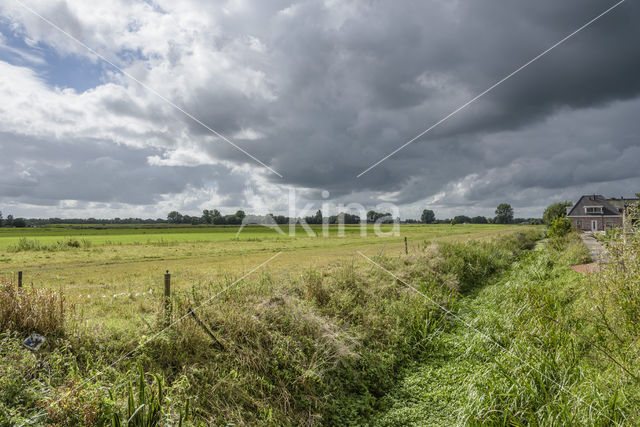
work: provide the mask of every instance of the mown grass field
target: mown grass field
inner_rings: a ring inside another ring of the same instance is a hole
[[[309,237],[301,227],[297,227],[295,236],[282,235],[267,227],[247,227],[238,234],[238,227],[212,227],[144,228],[122,227],[113,228],[61,227],[22,229],[0,229],[0,276],[14,282],[18,271],[23,271],[25,285],[37,287],[49,287],[63,291],[68,298],[109,295],[125,292],[133,294],[161,290],[164,271],[170,270],[175,288],[187,287],[230,277],[239,277],[278,252],[283,253],[263,270],[274,273],[293,272],[342,262],[346,259],[357,259],[356,250],[371,256],[379,254],[398,255],[404,252],[404,236],[408,239],[409,251],[415,251],[431,242],[471,239],[483,239],[530,228],[519,226],[478,225],[402,225],[400,236],[377,237],[372,226],[368,226],[366,236],[361,236],[360,226],[345,226],[344,236],[339,238],[337,227],[329,227],[329,237],[322,237],[321,226],[311,226],[318,237]],[[49,248],[61,242],[59,247],[37,250],[16,250],[21,238]],[[72,240],[79,242],[80,248],[69,247],[64,243]],[[382,231],[389,232],[390,226],[383,226]]]
[[[317,237],[309,236],[300,225],[296,229],[295,236],[283,235],[272,229],[258,226],[246,227],[238,234],[239,227],[92,227],[82,226],[18,229],[0,229],[0,276],[15,283],[18,271],[23,271],[24,286],[52,288],[64,295],[86,327],[97,328],[106,335],[110,329],[127,333],[144,329],[152,322],[163,291],[164,272],[168,269],[172,276],[172,291],[179,291],[228,282],[239,278],[277,253],[282,254],[246,279],[253,279],[267,273],[284,278],[298,275],[306,270],[341,265],[347,262],[366,263],[355,251],[371,256],[398,256],[404,253],[404,236],[408,239],[409,252],[416,252],[430,243],[474,239],[487,239],[536,227],[493,225],[402,225],[400,236],[381,237],[376,235],[372,226],[368,226],[365,237],[361,235],[361,229],[359,225],[344,227],[344,236],[338,236],[338,227],[329,227],[329,237],[322,237],[322,226],[311,226]],[[16,248],[22,238],[41,246],[40,250]],[[77,241],[81,247],[68,247],[68,241]],[[391,226],[383,226],[381,230],[387,233],[391,231]]]

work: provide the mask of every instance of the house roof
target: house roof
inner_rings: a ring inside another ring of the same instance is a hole
[[[597,215],[620,215],[622,207],[620,209],[617,204],[613,204],[603,196],[593,194],[595,195],[583,195],[576,204],[572,207],[567,216],[583,216],[587,215],[584,210],[585,207],[597,206],[602,207],[602,213]]]

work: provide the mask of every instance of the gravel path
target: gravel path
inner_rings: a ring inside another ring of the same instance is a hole
[[[588,249],[590,253],[591,257],[595,263],[606,263],[607,258],[605,249],[601,242],[595,238],[593,232],[587,232],[579,234],[584,244]]]

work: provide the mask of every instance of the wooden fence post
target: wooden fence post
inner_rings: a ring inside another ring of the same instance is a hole
[[[165,320],[168,327],[171,321],[171,312],[172,310],[170,285],[171,277],[167,269],[164,278],[164,286],[165,308]]]
[[[23,273],[24,272],[20,271],[18,273],[18,287],[21,288],[22,286],[23,277]]]
[[[405,247],[405,254],[408,254],[408,247],[407,238],[405,235],[404,239]]]

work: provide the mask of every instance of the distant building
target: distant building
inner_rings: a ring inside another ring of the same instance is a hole
[[[583,195],[574,206],[567,208],[567,216],[571,221],[573,226],[579,230],[588,231],[602,231],[616,227],[621,227],[623,223],[623,213],[629,203],[638,201],[638,199],[631,199],[617,198],[606,199],[601,195]]]

